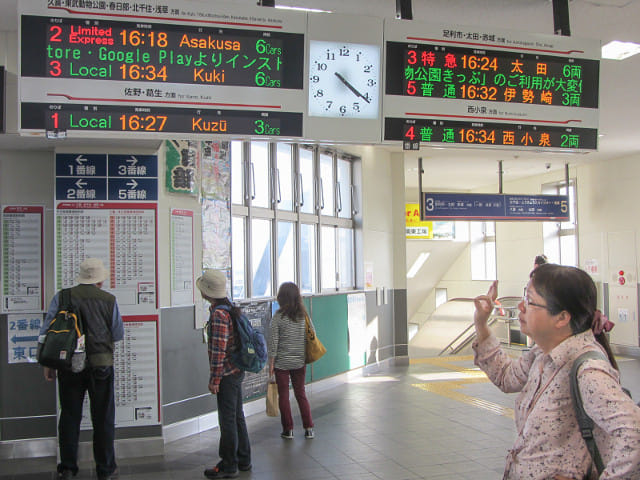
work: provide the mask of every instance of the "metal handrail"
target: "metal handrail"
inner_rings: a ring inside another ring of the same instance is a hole
[[[449,350],[451,350],[451,354],[455,354],[472,340],[475,338],[475,332],[469,335],[469,331],[475,326],[473,322],[443,349],[439,352],[438,356],[440,356]],[[509,296],[498,298],[498,300],[502,305],[495,307],[494,311],[501,309],[506,312],[507,311],[517,310],[517,305],[513,306],[505,306],[504,304],[506,300],[522,300],[518,297]],[[508,320],[509,325],[511,322],[511,315],[505,315],[492,315],[489,319],[488,326],[491,326],[499,320],[504,319]],[[470,298],[455,298],[450,301],[474,301]],[[452,346],[459,340],[467,335],[469,336],[455,348]],[[507,340],[510,345],[510,338],[508,334]]]
[[[468,327],[446,346],[443,350],[439,352],[438,356],[440,356],[448,350],[451,349],[451,353],[453,354],[457,353],[460,349],[468,344],[475,336],[475,331],[470,335],[459,345],[455,348],[451,348],[458,340],[466,335],[473,328],[475,328],[473,321]],[[488,322],[488,326],[492,326],[501,316],[491,316]]]

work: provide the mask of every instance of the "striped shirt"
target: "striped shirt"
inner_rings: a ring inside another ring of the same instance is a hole
[[[240,370],[232,364],[229,359],[229,354],[235,350],[235,339],[233,323],[230,313],[222,309],[216,309],[213,305],[210,308],[210,317],[206,326],[208,335],[208,351],[210,366],[210,385],[219,385],[223,376],[236,373]]]
[[[293,370],[303,367],[305,363],[305,318],[304,313],[298,316],[297,321],[294,321],[279,311],[272,318],[270,327],[268,344],[269,358],[275,358],[274,368],[285,370]]]

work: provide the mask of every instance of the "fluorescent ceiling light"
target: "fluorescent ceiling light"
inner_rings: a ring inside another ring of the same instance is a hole
[[[430,252],[421,252],[420,254],[411,267],[407,273],[407,278],[414,278],[423,265],[430,255]]]
[[[635,43],[629,42],[612,41],[602,47],[602,58],[618,60],[622,60],[629,57],[634,55],[640,53],[640,45]]]
[[[289,10],[293,10],[309,12],[320,13],[331,13],[333,12],[325,10],[319,9],[309,8],[299,7],[280,5],[275,5],[275,8]]]

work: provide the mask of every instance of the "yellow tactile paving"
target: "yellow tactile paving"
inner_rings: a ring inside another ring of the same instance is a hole
[[[473,356],[451,356],[449,357],[440,357],[417,359],[411,359],[410,364],[428,364],[444,368],[449,370],[458,372],[463,378],[454,380],[434,381],[422,383],[412,384],[414,387],[478,408],[486,410],[498,415],[514,418],[514,412],[512,408],[508,408],[498,404],[480,399],[457,391],[464,388],[467,385],[477,383],[486,383],[490,381],[483,372],[477,369],[472,369],[458,365],[454,362],[463,362],[473,360]]]

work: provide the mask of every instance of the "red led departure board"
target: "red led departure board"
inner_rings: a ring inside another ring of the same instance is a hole
[[[424,119],[385,118],[385,140],[397,140],[407,142],[418,142],[422,144],[463,145],[528,148],[540,149],[593,150],[597,149],[597,130],[589,128],[565,127],[539,125],[486,122],[471,122]]]
[[[595,60],[571,58],[535,53],[462,47],[445,45],[387,42],[386,93],[421,98],[434,98],[571,107],[598,108],[598,97],[599,62]]]
[[[192,25],[130,22],[99,19],[59,18],[23,15],[21,34],[21,76],[26,77],[40,77],[94,80],[106,80],[207,85],[224,85],[290,89],[303,89],[303,63],[304,35],[274,31],[247,30],[234,28],[220,28]]]

